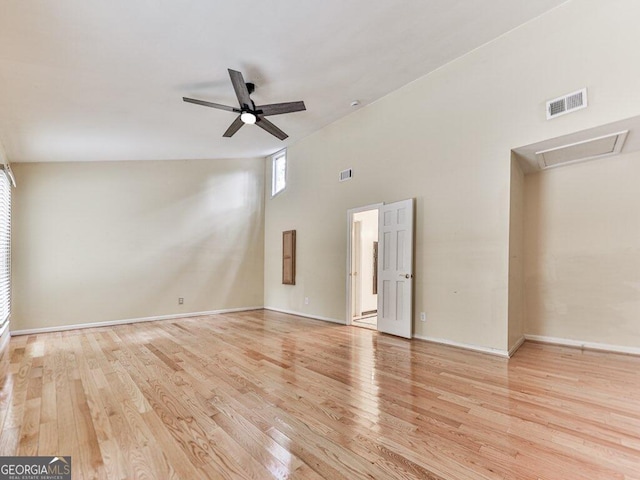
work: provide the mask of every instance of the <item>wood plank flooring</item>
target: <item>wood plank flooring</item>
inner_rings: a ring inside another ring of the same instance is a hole
[[[510,360],[419,341],[410,341],[359,328],[335,325],[267,311],[248,312],[15,337],[11,340],[9,373],[0,393],[0,455],[71,455],[75,479],[234,479],[238,478],[359,479],[640,479],[640,358],[528,343]]]

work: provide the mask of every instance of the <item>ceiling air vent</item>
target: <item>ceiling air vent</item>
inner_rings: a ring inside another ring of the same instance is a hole
[[[554,118],[587,107],[587,88],[580,89],[581,90],[547,101],[547,119]]]
[[[536,152],[535,154],[540,168],[544,169],[608,156],[620,153],[628,133],[628,129],[620,132],[598,137],[583,141]]]
[[[342,182],[348,180],[350,180],[352,177],[352,169],[350,168],[340,172],[339,177],[339,181]]]

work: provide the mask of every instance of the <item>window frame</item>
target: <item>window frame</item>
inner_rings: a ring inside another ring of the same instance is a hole
[[[271,198],[275,197],[283,192],[287,187],[287,150],[285,149],[278,152],[271,156]],[[278,161],[284,157],[284,184],[280,190],[276,191],[276,168]]]

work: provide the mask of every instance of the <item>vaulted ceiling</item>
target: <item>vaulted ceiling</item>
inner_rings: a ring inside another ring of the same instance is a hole
[[[0,8],[0,138],[11,161],[76,161],[223,158],[266,156],[420,77],[558,5],[565,0],[315,0],[295,1],[273,0],[30,0],[4,0]],[[291,136],[283,142],[254,126],[245,126],[232,138],[221,137],[235,114],[181,102],[183,95],[233,106],[237,104],[226,68],[239,70],[258,87],[252,96],[256,104],[304,100],[308,111],[273,117],[272,121]],[[356,107],[349,106],[355,99],[361,103]]]

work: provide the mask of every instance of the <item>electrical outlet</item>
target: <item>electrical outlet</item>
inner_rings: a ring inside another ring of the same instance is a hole
[[[304,300],[304,304],[307,305],[309,304],[309,297],[305,297]]]
[[[184,304],[184,298],[180,297],[179,299],[178,297],[178,304],[180,305]]]
[[[425,312],[421,312],[420,315],[420,319],[422,322],[426,322],[426,314]]]

